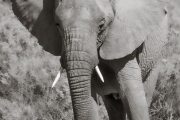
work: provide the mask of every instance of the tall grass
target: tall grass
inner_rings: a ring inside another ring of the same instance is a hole
[[[180,120],[180,1],[176,0],[172,0],[168,8],[168,12],[170,13],[169,18],[169,27],[170,25],[169,34],[169,41],[165,48],[165,54],[163,59],[162,60],[161,70],[159,75],[158,80],[156,87],[156,91],[154,93],[153,100],[151,105],[150,112],[152,119],[153,120]]]
[[[44,52],[37,42],[37,40],[32,36],[29,33],[21,24],[13,14],[9,6],[0,1],[0,49],[0,119],[5,120],[56,120],[58,119],[71,120],[73,114],[72,113],[71,101],[70,98],[68,84],[66,78],[66,74],[62,74],[62,81],[58,83],[54,89],[51,89],[51,85],[59,69],[60,65],[59,61],[59,57],[55,57],[48,53]]]

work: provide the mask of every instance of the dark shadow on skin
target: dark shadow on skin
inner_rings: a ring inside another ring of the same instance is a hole
[[[142,52],[144,45],[144,43],[142,43],[139,47],[135,49],[132,53],[122,58],[111,60],[105,60],[100,57],[99,53],[98,52],[99,63],[98,67],[99,65],[100,69],[105,70],[104,68],[107,68],[105,69],[109,71],[106,72],[110,72],[111,71],[115,76],[115,72],[114,70],[113,72],[113,68],[119,68],[115,71],[119,71],[123,68],[124,68],[124,67],[128,61],[134,59],[134,57],[136,57],[137,63],[140,64],[140,60],[139,56]],[[151,72],[151,70],[147,72],[146,75],[142,76],[143,79],[142,80],[144,83],[147,77],[148,77],[150,72]],[[116,66],[119,65],[118,67]],[[105,66],[107,67],[102,67]]]
[[[114,68],[118,69],[115,71],[119,71],[123,68],[124,68],[128,61],[133,60],[136,56],[137,50],[138,48],[135,50],[130,54],[122,58],[110,60],[106,60],[102,59],[99,55],[99,54],[98,52],[99,62],[99,66],[103,67],[101,66],[106,65],[110,68],[109,69],[113,70]]]

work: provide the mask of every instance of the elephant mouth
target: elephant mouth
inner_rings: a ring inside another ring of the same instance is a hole
[[[60,79],[61,77],[62,72],[63,73],[64,68],[62,67],[60,67],[60,69],[57,74],[52,84],[52,89]],[[104,78],[98,66],[98,64],[95,68],[95,70],[101,81],[104,82]],[[115,98],[117,98],[116,96]],[[113,94],[113,96],[114,96],[114,95]]]

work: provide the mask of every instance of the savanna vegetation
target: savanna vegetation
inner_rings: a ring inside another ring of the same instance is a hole
[[[60,65],[59,61],[60,57],[56,57],[42,50],[42,49],[37,42],[37,39],[30,35],[30,34],[22,25],[17,19],[14,15],[9,4],[4,3],[5,0],[0,0],[0,120],[72,120],[73,114],[68,84],[66,76],[66,72],[64,71],[61,79],[53,89],[51,87],[53,81],[59,69]],[[168,8],[167,8],[170,14],[169,17],[169,40],[168,44],[164,48],[164,56],[159,64],[161,64],[161,71],[159,75],[155,93],[154,92],[153,101],[150,108],[150,113],[152,120],[180,120],[180,0],[172,0]],[[108,120],[107,113],[105,109],[102,101],[99,96],[99,112],[101,120]]]

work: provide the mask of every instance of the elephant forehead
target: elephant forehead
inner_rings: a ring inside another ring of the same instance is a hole
[[[76,0],[72,1],[74,0],[68,0],[63,2],[59,2],[59,0],[57,0],[56,6],[57,6],[56,10],[55,11],[57,17],[62,20],[71,20],[69,19],[76,20],[77,22],[78,18],[80,20],[88,20],[92,21],[95,17],[95,13],[96,11],[97,10],[93,9],[93,4],[88,2],[87,0],[87,2],[83,0],[79,0],[82,2],[80,2]]]

